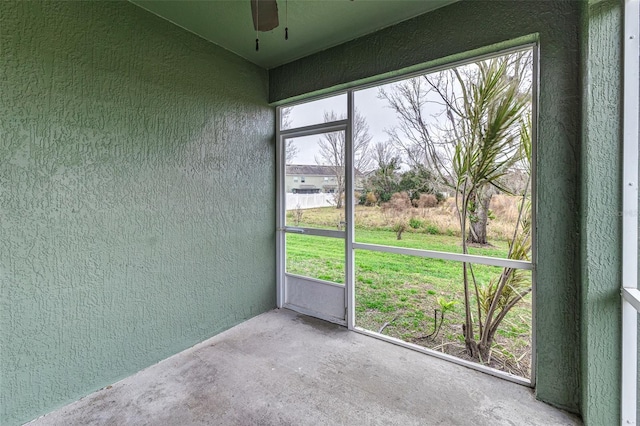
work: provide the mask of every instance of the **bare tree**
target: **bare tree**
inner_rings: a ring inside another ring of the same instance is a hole
[[[507,87],[513,89],[511,104],[516,106],[518,117],[530,110],[531,56],[529,52],[520,52],[486,61],[486,66],[495,68],[494,73],[482,69],[483,65],[474,64],[446,70],[413,78],[394,85],[392,90],[379,90],[379,98],[386,100],[397,116],[399,125],[387,131],[393,144],[401,151],[410,165],[420,165],[437,174],[444,185],[456,190],[458,178],[453,166],[461,140],[470,143],[481,143],[482,139],[490,138],[495,129],[490,127],[500,101],[499,96],[503,95]],[[509,192],[501,183],[504,179],[498,179],[476,187],[468,203],[470,223],[467,240],[471,243],[486,244],[489,205],[492,197],[498,190]],[[504,151],[498,159],[509,155],[517,146],[510,136],[519,134],[518,122],[507,122],[510,127],[502,135],[513,143],[502,147]],[[508,165],[514,169],[519,161],[515,160]]]
[[[333,132],[324,134],[318,142],[319,152],[315,159],[316,163],[320,165],[327,165],[331,167],[336,179],[336,207],[340,210],[343,206],[343,197],[345,190],[345,132]],[[363,172],[369,169],[372,160],[368,154],[369,148],[369,144],[372,138],[369,132],[369,128],[365,117],[356,110],[354,116],[352,133],[353,139],[354,165],[356,172]],[[332,111],[324,113],[324,122],[331,122],[346,118],[345,116],[338,117],[336,113]]]
[[[295,158],[299,151],[299,148],[290,140],[285,140],[285,164],[292,164]],[[292,107],[285,107],[281,109],[281,114],[280,118],[281,122],[281,129],[288,129],[292,127],[292,121],[291,117]]]
[[[389,142],[377,142],[373,148],[372,155],[372,159],[378,169],[383,168],[387,165],[391,163],[393,159],[398,157],[397,151],[393,143]]]
[[[379,91],[380,98],[386,99],[399,118],[400,125],[388,133],[410,161],[432,167],[455,191],[456,206],[461,232],[463,253],[468,253],[468,242],[486,243],[486,227],[489,203],[494,190],[508,191],[501,183],[512,170],[524,170],[528,179],[523,191],[515,230],[509,244],[508,259],[530,260],[531,244],[530,198],[528,190],[530,175],[531,145],[529,116],[531,105],[530,52],[517,52],[508,55],[419,77],[400,83],[391,91]],[[495,333],[508,312],[531,291],[531,282],[525,271],[504,267],[502,274],[487,285],[481,284],[476,278],[472,264],[464,262],[462,266],[465,314],[463,331],[466,347],[470,356],[482,362],[488,362]],[[475,296],[475,308],[473,304],[472,292]]]

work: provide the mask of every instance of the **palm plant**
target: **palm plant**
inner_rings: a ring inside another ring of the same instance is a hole
[[[502,182],[514,168],[530,168],[531,154],[530,121],[525,117],[530,110],[531,51],[521,51],[473,64],[427,74],[398,83],[392,90],[380,89],[379,94],[396,113],[399,124],[388,131],[389,139],[411,165],[421,165],[438,176],[440,185],[448,186],[455,194],[455,202],[463,253],[468,254],[469,244],[485,244],[490,202],[493,194],[498,191],[514,195]],[[463,329],[466,348],[471,356],[480,361],[488,359],[495,334],[508,312],[531,291],[531,283],[526,272],[506,267],[499,276],[487,284],[477,282],[471,263],[462,263],[465,318]],[[509,259],[529,260],[531,248],[530,198],[525,188],[522,195],[515,231],[509,244]],[[446,119],[433,122],[429,116],[430,111],[432,117]]]
[[[453,174],[455,178],[456,204],[461,232],[463,253],[468,253],[468,232],[473,233],[473,218],[483,206],[483,194],[492,187],[509,193],[499,182],[517,162],[530,163],[530,133],[522,118],[531,103],[529,95],[520,91],[520,81],[509,76],[509,62],[502,57],[479,63],[477,72],[473,78],[468,75],[462,76],[457,70],[453,70],[461,88],[462,100],[460,109],[447,111],[449,115],[457,114],[456,125],[452,130],[457,141],[452,161]],[[510,309],[524,297],[532,288],[525,272],[505,267],[499,278],[484,287],[477,282],[471,264],[463,263],[463,276],[465,319],[463,329],[466,347],[471,356],[481,361],[487,360],[498,327]],[[530,204],[525,190],[521,204],[515,232],[509,244],[509,259],[524,259],[529,256],[531,227],[528,211]],[[477,320],[474,319],[471,297],[472,290],[475,294]]]

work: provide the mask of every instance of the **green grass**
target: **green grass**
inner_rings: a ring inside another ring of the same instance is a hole
[[[419,220],[425,226],[416,228],[408,226],[406,231],[402,233],[402,239],[398,240],[391,224],[375,208],[358,206],[357,209],[377,212],[376,218],[372,223],[388,223],[384,225],[373,225],[369,222],[356,219],[355,228],[355,242],[375,244],[457,253],[462,253],[461,238],[450,232],[441,232],[435,226]],[[293,224],[293,212],[287,212],[287,225],[291,226],[338,230],[337,224],[344,220],[344,210],[336,210],[333,206],[304,210],[301,223]],[[468,246],[468,254],[506,258],[508,251],[507,238],[503,236],[492,240],[489,245],[480,247]]]
[[[461,326],[464,321],[462,266],[460,262],[400,255],[363,250],[357,250],[355,254],[356,272],[356,322],[358,326],[375,331],[386,325],[382,333],[465,358]],[[415,209],[401,217],[408,223],[400,241],[392,227],[399,217],[386,215],[381,209],[358,206],[356,210],[355,236],[356,242],[462,254],[461,236],[450,227],[456,224],[449,208],[429,210],[422,219],[416,216],[422,213]],[[287,272],[340,283],[345,282],[344,261],[344,240],[292,234],[287,236]],[[531,319],[530,296],[509,312],[495,338],[494,349],[495,361],[490,365],[526,377],[529,372],[531,337]],[[483,246],[468,247],[469,254],[501,258],[506,258],[508,253],[507,241],[512,233],[513,226],[506,217],[499,226],[494,228],[489,245]],[[298,226],[336,230],[345,213],[329,207],[305,210]],[[444,302],[455,301],[452,309],[446,313],[442,326],[436,338],[425,338],[434,331],[434,310],[439,308],[438,298]],[[478,282],[485,284],[499,276],[501,268],[473,264],[473,271]],[[502,200],[503,206],[509,206],[509,200]],[[475,317],[475,300],[472,293],[472,302]],[[290,211],[287,218],[289,222],[292,217]]]
[[[301,235],[297,234],[287,234],[286,239],[286,258],[287,272],[314,278],[340,283],[345,283],[345,272],[344,268],[345,260],[345,244],[343,239]]]
[[[355,229],[355,241],[361,243],[365,243],[417,249],[455,253],[462,253],[461,241],[459,237],[444,235],[434,235],[426,233],[419,233],[403,232],[401,241],[397,239],[395,232],[382,229]],[[469,254],[505,258],[507,257],[508,247],[506,242],[498,241],[491,246],[483,247],[469,247]]]
[[[356,325],[377,332],[385,323],[390,322],[382,333],[427,347],[462,356],[464,344],[461,340],[464,315],[462,276],[462,262],[451,261],[362,250],[355,250],[356,278]],[[339,239],[287,233],[287,272],[339,283],[345,283],[344,261],[345,251],[344,240]],[[531,318],[530,297],[509,312],[497,336],[494,354],[504,365],[492,365],[527,377],[531,334]],[[422,233],[404,233],[402,240],[397,240],[395,232],[382,229],[356,229],[356,242],[448,252],[460,252],[460,237]],[[437,297],[458,301],[445,316],[443,324],[436,340],[424,338],[434,330],[434,309],[439,308]],[[501,274],[502,268],[475,264],[473,270],[477,280],[482,283],[487,283]],[[506,258],[508,248],[506,243],[499,243],[492,247],[474,247],[472,253],[480,255]]]

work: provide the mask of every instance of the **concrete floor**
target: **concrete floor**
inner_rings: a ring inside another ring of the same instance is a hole
[[[474,425],[562,425],[581,424],[576,417],[535,400],[530,389],[460,366],[347,330],[341,327],[285,310],[277,310],[260,315],[181,353],[31,423],[35,425],[77,425],[98,424],[121,425]]]

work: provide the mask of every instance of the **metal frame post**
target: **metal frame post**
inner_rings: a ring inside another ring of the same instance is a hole
[[[640,304],[638,289],[638,182],[639,130],[640,94],[639,77],[640,53],[638,41],[640,34],[640,13],[639,0],[626,0],[624,14],[624,65],[623,88],[623,164],[622,195],[623,199],[622,220],[622,351],[621,388],[621,425],[636,425],[637,408],[638,364],[638,312],[637,308]]]

